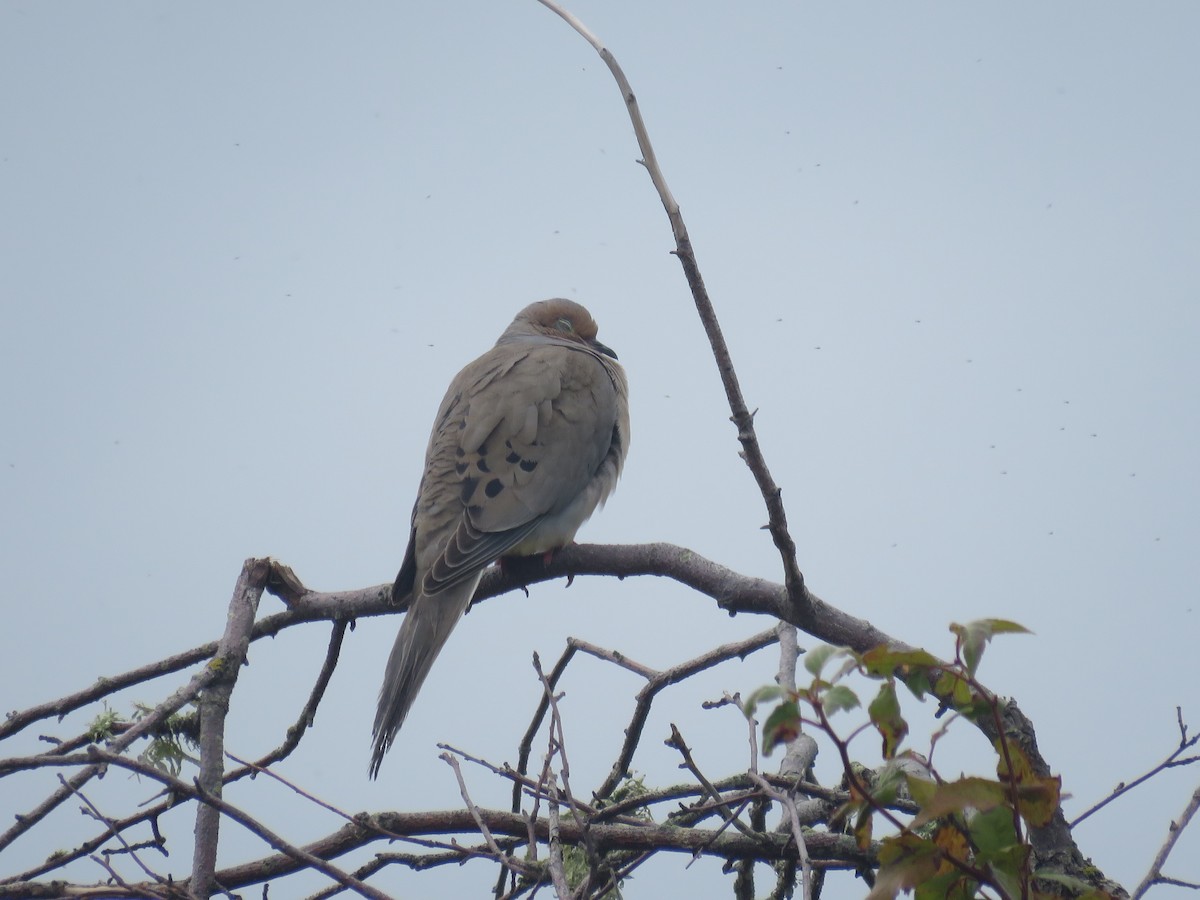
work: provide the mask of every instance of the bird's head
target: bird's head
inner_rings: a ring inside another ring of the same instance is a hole
[[[521,311],[501,337],[500,342],[525,339],[533,335],[548,338],[557,343],[578,343],[614,359],[618,356],[613,350],[597,340],[598,327],[588,310],[580,304],[564,298],[554,298],[531,304]]]

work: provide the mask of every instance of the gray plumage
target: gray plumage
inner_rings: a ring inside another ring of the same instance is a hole
[[[397,602],[410,597],[409,606],[387,664],[376,716],[370,772],[374,778],[438,653],[469,605],[485,568],[500,557],[543,554],[571,543],[579,527],[612,492],[622,469],[629,442],[627,382],[614,352],[596,340],[597,326],[585,307],[563,298],[533,303],[520,312],[491,349],[462,370],[452,381],[435,419],[413,514],[408,547],[392,593]]]

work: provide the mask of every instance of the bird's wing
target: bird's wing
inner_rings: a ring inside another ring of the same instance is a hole
[[[415,572],[423,572],[422,593],[435,594],[473,575],[526,539],[545,518],[565,510],[585,491],[612,448],[622,400],[618,382],[602,359],[592,351],[552,344],[500,344],[462,371],[452,384],[435,423],[414,518]]]

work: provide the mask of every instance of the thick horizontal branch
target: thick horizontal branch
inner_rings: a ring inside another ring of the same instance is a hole
[[[821,641],[863,650],[885,643],[904,646],[861,619],[850,616],[807,592],[808,608],[797,608],[788,602],[786,588],[778,583],[741,574],[675,544],[655,543],[632,545],[572,545],[556,553],[549,566],[536,562],[487,570],[474,599],[475,604],[534,583],[561,577],[588,574],[624,577],[649,575],[669,578],[689,586],[717,601],[719,607],[731,613],[754,613],[787,620]],[[391,583],[355,590],[323,593],[304,589],[288,590],[288,609],[262,618],[254,625],[252,640],[275,636],[289,627],[312,621],[345,621],[403,611],[404,605],[391,604]],[[0,725],[0,741],[38,721],[60,717],[123,689],[180,671],[216,655],[216,640],[116,676],[101,677],[88,689],[11,714]]]
[[[715,831],[650,824],[645,825],[593,824],[586,827],[589,840],[598,852],[623,851],[668,851],[712,856],[725,859],[752,859],[767,862],[797,859],[796,848],[788,836],[780,834],[756,835],[754,839],[738,833],[719,833]],[[479,825],[472,812],[463,810],[404,813],[395,812],[356,816],[356,824],[348,824],[327,837],[302,848],[304,855],[328,861],[377,841],[479,833]],[[298,873],[306,868],[304,861],[282,853],[246,864],[219,870],[213,877],[229,891]],[[860,851],[851,836],[815,833],[806,836],[807,851],[814,859],[845,868],[871,867],[878,864],[873,854]],[[519,814],[483,808],[476,810],[484,825],[494,834],[524,840],[529,837],[531,824]],[[61,881],[55,893],[46,882],[0,885],[0,897],[63,896]],[[558,840],[573,846],[583,845],[585,828],[566,816],[558,822]],[[533,833],[540,842],[549,840],[549,820],[541,817],[532,823]],[[159,886],[131,884],[127,894],[110,886],[104,897],[137,896],[137,888],[148,890]],[[463,860],[479,854],[464,850]]]
[[[789,622],[822,641],[863,651],[882,644],[903,648],[907,646],[874,627],[865,620],[850,616],[806,590],[804,604],[796,605],[789,602],[786,587],[779,583],[738,573],[683,547],[667,543],[629,545],[572,545],[556,553],[549,565],[534,562],[487,572],[476,594],[475,603],[521,586],[564,576],[585,575],[608,575],[620,578],[649,575],[670,578],[714,599],[719,607],[731,614],[748,613],[767,615]]]
[[[591,841],[599,852],[626,850],[661,850],[709,855],[716,857],[772,861],[797,858],[795,847],[784,834],[764,834],[753,840],[737,833],[718,834],[715,830],[682,828],[650,823],[646,825],[592,824],[586,828]],[[388,837],[426,837],[457,834],[479,834],[479,825],[470,811],[458,810],[407,813],[393,812],[357,817],[362,824],[349,824],[320,841],[304,846],[306,852],[328,860]],[[289,875],[299,870],[295,860],[281,854],[252,863],[222,870],[215,875],[220,883],[232,888]],[[807,838],[808,852],[816,859],[843,863],[848,867],[877,865],[873,854],[860,852],[851,836],[814,833]],[[526,840],[530,833],[530,823],[519,814],[498,810],[477,808],[484,825],[494,834]],[[558,822],[558,836],[565,844],[582,845],[585,831],[568,816]],[[539,818],[531,824],[538,841],[549,840],[549,819]]]

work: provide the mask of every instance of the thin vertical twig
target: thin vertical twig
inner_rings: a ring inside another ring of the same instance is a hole
[[[727,344],[703,280],[680,208],[669,188],[653,149],[636,97],[626,76],[610,50],[576,17],[553,0],[537,0],[565,21],[593,47],[607,66],[621,91],[642,156],[641,162],[646,168],[668,216],[676,244],[675,254],[679,259],[713,352],[742,449],[742,457],[753,474],[768,511],[768,529],[781,557],[789,600],[800,616],[807,620],[813,616],[813,605],[798,564],[795,544],[789,532],[780,489],[773,479],[759,445],[753,421],[754,415],[746,404]]]

